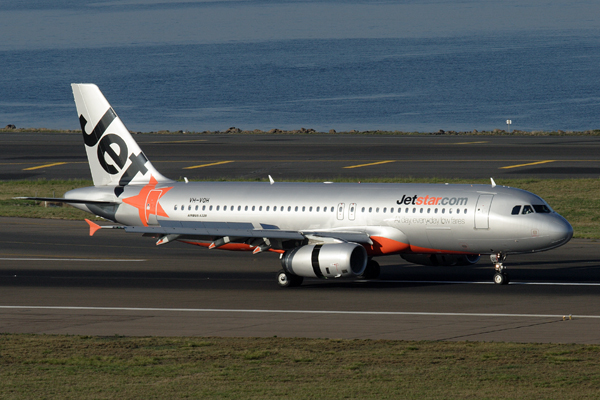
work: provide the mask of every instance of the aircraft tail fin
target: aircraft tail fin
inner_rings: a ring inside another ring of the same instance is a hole
[[[147,184],[152,177],[158,182],[173,182],[157,171],[139,147],[127,129],[96,85],[92,84],[71,84],[82,131],[87,155],[93,181],[95,186],[124,186],[130,184]]]

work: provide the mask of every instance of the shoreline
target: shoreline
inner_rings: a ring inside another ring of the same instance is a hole
[[[129,131],[133,134],[167,134],[212,135],[234,134],[251,135],[379,135],[402,136],[517,136],[600,136],[600,129],[592,129],[584,131],[566,131],[562,130],[550,131],[529,131],[513,130],[510,132],[500,129],[496,129],[489,131],[480,131],[476,130],[468,131],[448,131],[440,130],[436,132],[422,132],[390,131],[374,130],[370,131],[341,131],[331,130],[327,132],[323,132],[308,128],[302,128],[295,130],[286,130],[274,129],[267,131],[257,129],[253,130],[244,130],[235,127],[231,127],[224,131],[194,131],[180,130],[174,131],[166,130],[142,132],[143,131]],[[0,134],[5,133],[46,133],[69,134],[81,134],[80,130],[37,128],[0,128]]]

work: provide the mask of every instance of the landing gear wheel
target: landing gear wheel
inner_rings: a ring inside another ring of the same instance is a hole
[[[380,267],[379,263],[373,260],[369,260],[371,261],[368,261],[365,270],[361,275],[357,276],[358,279],[370,280],[371,279],[376,279],[379,277],[380,273]]]
[[[494,276],[494,283],[500,285],[506,285],[508,284],[510,280],[508,274],[504,273],[497,272]]]
[[[498,253],[490,255],[490,259],[494,266],[496,272],[493,279],[495,284],[502,285],[507,285],[510,280],[508,275],[506,271],[506,267],[502,264],[506,258],[506,255],[502,253]]]
[[[276,277],[278,285],[283,288],[299,286],[303,283],[303,277],[287,273],[282,269],[277,273]]]

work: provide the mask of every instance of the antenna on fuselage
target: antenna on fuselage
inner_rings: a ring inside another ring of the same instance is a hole
[[[272,175],[268,175],[269,179],[271,185],[275,183],[274,179],[270,176]]]
[[[496,184],[493,178],[489,178],[491,179],[491,184],[492,188],[496,187]]]

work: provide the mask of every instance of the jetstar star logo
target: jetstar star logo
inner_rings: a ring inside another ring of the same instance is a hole
[[[123,199],[123,202],[132,206],[138,209],[141,222],[144,226],[148,226],[150,215],[154,215],[169,218],[169,217],[159,203],[160,198],[173,187],[162,188],[156,189],[158,182],[152,175],[148,184],[143,187],[137,195]]]

